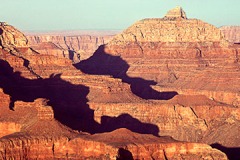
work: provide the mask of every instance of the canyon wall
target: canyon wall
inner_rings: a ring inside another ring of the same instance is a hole
[[[93,56],[86,60],[75,65],[85,73],[98,74],[108,74],[121,79],[136,88],[136,92],[143,92],[148,90],[146,88],[139,91],[140,85],[135,87],[136,78],[142,78],[148,82],[143,82],[147,86],[148,84],[157,85],[165,92],[168,88],[172,91],[180,92],[184,90],[191,90],[206,96],[215,100],[230,104],[239,105],[239,82],[240,77],[239,70],[239,56],[240,46],[231,44],[224,38],[224,34],[216,27],[200,20],[194,19],[188,19],[178,8],[177,11],[173,11],[169,17],[168,13],[164,18],[145,19],[138,21],[121,33],[117,35],[107,44],[98,49]],[[218,92],[224,95],[216,94],[212,97],[208,92]],[[228,97],[228,93],[237,96],[229,99],[222,97]],[[178,13],[175,17],[173,13]],[[143,96],[141,98],[147,98]]]
[[[224,27],[220,27],[220,29],[224,34],[226,38],[229,42],[236,43],[240,43],[240,26],[222,26]]]
[[[156,133],[162,136],[171,135],[175,139],[183,141],[196,142],[200,142],[210,144],[219,143],[227,147],[239,146],[239,136],[237,136],[238,130],[240,129],[238,125],[240,121],[240,109],[235,107],[231,107],[216,103],[206,99],[202,96],[177,96],[169,102],[161,103],[152,102],[142,103],[117,103],[119,104],[110,103],[106,104],[102,103],[89,103],[91,109],[95,110],[94,115],[94,119],[105,127],[110,126],[114,126],[112,129],[125,126],[137,131],[137,124],[133,119],[137,119],[143,123],[156,124],[159,130],[154,130],[154,128],[148,128],[148,125],[141,127],[145,130],[152,130],[152,134]],[[125,118],[129,123],[127,124],[121,120]],[[226,139],[223,137],[225,136],[229,137]],[[132,119],[129,115],[133,117]]]
[[[97,49],[100,45],[105,44],[110,41],[113,36],[111,35],[98,36],[86,35],[62,36],[64,35],[31,35],[27,36],[29,43],[33,48],[38,46],[39,44],[43,43],[50,42],[54,44],[61,49],[66,50],[70,52],[69,59],[73,60],[73,63],[76,63],[82,60],[89,58]]]
[[[203,144],[189,143],[175,142],[170,139],[158,138],[149,135],[143,136],[138,134],[134,134],[126,129],[120,129],[113,132],[100,135],[80,135],[72,140],[64,137],[54,138],[41,137],[37,138],[33,137],[25,137],[20,139],[16,137],[14,137],[7,139],[0,139],[0,156],[4,159],[74,159],[100,159],[105,160],[128,159],[176,159],[209,159],[207,158],[215,159],[219,159],[223,160],[227,159],[226,155],[215,149]],[[120,137],[124,137],[125,141],[123,142]],[[110,138],[113,140],[106,139],[106,137]]]
[[[146,130],[151,130],[151,134],[169,135],[178,140],[200,142],[204,142],[210,144],[220,144],[226,147],[235,147],[239,150],[239,139],[237,135],[239,128],[239,110],[240,101],[239,88],[239,50],[239,46],[228,42],[225,38],[224,34],[216,27],[200,20],[187,18],[185,12],[180,8],[176,8],[163,18],[145,19],[138,21],[121,33],[117,35],[108,43],[98,48],[91,58],[74,65],[85,73],[96,75],[110,75],[116,78],[120,78],[124,82],[129,84],[131,89],[134,94],[149,101],[138,103],[110,103],[106,104],[92,101],[88,103],[90,108],[94,110],[94,119],[105,127],[110,126],[124,126],[136,131],[138,131],[137,120],[145,123],[157,125],[159,130],[155,130],[146,126],[141,126]],[[222,135],[230,138],[225,141]],[[152,100],[157,100],[156,104]],[[219,119],[214,116],[218,115]],[[115,129],[113,127],[108,130]]]

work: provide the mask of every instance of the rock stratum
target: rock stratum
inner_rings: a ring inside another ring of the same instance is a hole
[[[121,33],[117,35],[107,44],[98,49],[94,55],[89,59],[78,65],[85,73],[96,73],[109,74],[122,79],[127,82],[134,85],[134,77],[139,77],[150,81],[154,81],[160,87],[153,87],[159,91],[174,91],[185,94],[202,94],[211,99],[236,106],[240,104],[239,85],[240,74],[239,73],[239,46],[231,44],[224,38],[224,34],[217,28],[200,20],[194,19],[187,19],[185,14],[177,7],[174,11],[170,11],[164,18],[144,19],[137,22]],[[106,70],[102,69],[114,64],[119,66]],[[174,16],[176,9],[178,10],[179,15]],[[97,63],[97,59],[101,59],[101,63]],[[90,63],[95,64],[90,66]]]
[[[240,41],[240,26],[222,26],[224,27],[220,27],[220,29],[225,35],[226,39],[230,42],[234,43],[238,43],[239,45]]]
[[[89,58],[97,49],[100,45],[105,44],[110,41],[113,36],[114,35],[101,35],[101,33],[99,33],[100,35],[99,36],[95,35],[98,33],[94,33],[94,35],[56,35],[56,33],[52,35],[40,35],[42,34],[37,35],[33,35],[29,33],[28,34],[27,38],[32,48],[36,50],[44,48],[42,47],[39,48],[39,44],[41,46],[46,46],[47,43],[54,44],[56,48],[57,47],[70,53],[63,55],[63,57],[66,57],[70,59],[74,63],[76,63],[82,60]]]
[[[202,21],[188,18],[182,8],[178,7],[168,12],[164,18],[141,20],[123,32],[117,35],[105,46],[100,46],[96,52],[88,59],[81,61],[73,66],[72,61],[69,57],[69,50],[63,49],[51,41],[30,45],[23,34],[13,27],[5,23],[1,23],[0,50],[0,159],[130,159],[238,159],[240,143],[239,130],[240,115],[239,104],[239,77],[238,46],[228,43],[219,29]],[[188,31],[182,28],[188,26]]]

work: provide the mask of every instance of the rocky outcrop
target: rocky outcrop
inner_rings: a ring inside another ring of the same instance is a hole
[[[53,139],[44,137],[34,138],[36,137],[27,137],[19,139],[15,137],[0,140],[0,154],[3,159],[9,159],[13,158],[22,159],[59,159],[57,158],[66,159],[107,159],[111,160],[120,159],[191,159],[205,159],[209,158],[214,159],[227,159],[226,155],[215,149],[213,149],[209,146],[204,144],[189,143],[177,142],[166,137],[162,138],[159,138],[148,135],[142,135],[134,133],[125,129],[120,129],[110,133],[92,135],[80,135],[74,139],[70,139],[63,137]]]
[[[24,34],[22,33],[12,26],[7,24],[6,22],[0,22],[0,41],[1,47],[9,46],[22,47],[28,47],[28,41]]]
[[[224,34],[226,38],[229,42],[236,43],[240,43],[240,26],[222,26],[224,27],[220,27],[220,29]]]
[[[186,13],[184,11],[180,6],[177,6],[177,7],[170,10],[169,10],[165,16],[166,19],[171,19],[174,18],[172,19],[178,18],[182,18],[187,19]]]
[[[9,109],[9,106],[0,106],[2,107],[0,113],[1,113],[1,117],[0,122],[1,131],[0,137],[1,137],[21,132],[30,134],[31,135],[42,135],[47,134],[45,135],[52,136],[65,135],[70,134],[70,129],[68,129],[55,120],[53,110],[51,106],[47,106],[46,101],[46,99],[37,99],[33,102],[29,102],[17,101],[15,103],[14,112]],[[45,126],[48,124],[50,126]]]

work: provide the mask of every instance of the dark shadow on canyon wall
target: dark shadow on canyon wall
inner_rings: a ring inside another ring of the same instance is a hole
[[[215,148],[225,153],[227,156],[229,160],[240,160],[240,147],[238,148],[232,148],[226,147],[218,143],[215,143],[210,146],[214,148]]]
[[[88,74],[99,75],[110,75],[114,77],[114,78],[118,78],[122,79],[122,81],[127,83],[130,84],[131,89],[134,94],[144,99],[153,99],[164,100],[168,100],[172,98],[179,93],[175,92],[159,92],[151,88],[151,85],[155,85],[158,84],[154,81],[150,80],[146,80],[142,78],[138,77],[134,78],[128,76],[127,73],[129,66],[130,65],[119,56],[113,56],[106,53],[105,53],[104,49],[104,45],[103,45],[98,48],[98,49],[93,55],[93,56],[86,60],[84,60],[74,65],[77,69],[79,69],[83,72]]]
[[[68,51],[69,53],[69,59],[73,61],[74,59],[74,53],[75,55],[74,51],[69,49]]]
[[[20,72],[13,72],[13,69],[6,61],[0,60],[0,88],[3,88],[4,93],[10,95],[10,103],[9,108],[14,110],[14,103],[17,101],[32,102],[38,98],[45,98],[49,100],[48,105],[52,106],[54,111],[54,115],[57,120],[71,128],[76,130],[80,130],[85,131],[92,132],[95,130],[90,126],[97,126],[97,123],[93,119],[93,110],[89,109],[87,103],[88,101],[86,97],[89,92],[89,88],[85,86],[81,85],[74,85],[62,79],[61,78],[61,74],[52,75],[48,78],[44,79],[41,78],[37,79],[29,79],[22,77]]]
[[[118,153],[116,160],[133,160],[133,156],[131,152],[123,148],[119,148]]]
[[[55,119],[59,121],[63,124],[75,130],[87,132],[92,134],[97,133],[105,132],[124,127],[134,132],[152,134],[158,136],[159,129],[156,125],[143,123],[129,115],[124,115],[117,118],[105,117],[102,124],[97,123],[94,119],[94,111],[90,109],[87,103],[88,101],[87,96],[89,92],[89,88],[85,86],[81,85],[75,85],[62,79],[60,74],[52,74],[49,78],[29,79],[22,77],[20,72],[14,72],[12,67],[5,61],[0,59],[0,88],[2,88],[5,94],[11,95],[10,96],[11,103],[10,101],[9,109],[14,110],[14,103],[17,101],[32,102],[38,98],[44,98],[49,100],[47,104],[53,107]],[[120,122],[118,121],[123,121],[121,125],[115,126],[110,126]],[[129,123],[133,123],[130,125],[122,125],[124,122]],[[141,128],[149,129],[142,132]],[[131,127],[133,126],[137,127],[138,129]]]
[[[3,34],[3,30],[1,28],[0,30],[0,35],[2,35]],[[1,42],[1,41],[0,40],[0,42]]]
[[[151,134],[157,136],[159,136],[159,128],[155,125],[147,123],[143,123],[137,119],[128,114],[122,114],[117,117],[103,116],[101,118],[101,126],[102,132],[110,132],[115,130],[119,128],[126,128],[134,132],[144,134]]]

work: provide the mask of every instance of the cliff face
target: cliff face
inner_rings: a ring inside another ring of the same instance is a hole
[[[220,29],[224,34],[226,38],[229,42],[236,43],[240,43],[240,26],[222,26],[224,27],[220,27]]]
[[[168,138],[158,138],[148,135],[145,136],[133,133],[125,129],[119,129],[114,132],[94,135],[80,135],[73,139],[69,139],[62,137],[53,139],[49,138],[41,138],[27,137],[19,139],[15,137],[0,140],[0,154],[4,160],[13,158],[20,159],[59,159],[101,159],[105,160],[126,159],[165,159],[197,159],[201,158],[206,159],[210,157],[213,159],[220,159],[224,160],[227,159],[226,155],[215,149],[203,144],[190,143],[176,142]],[[107,137],[111,139],[106,139]]]
[[[61,49],[67,50],[73,55],[69,55],[69,59],[73,60],[73,63],[76,63],[82,60],[89,58],[97,49],[100,45],[105,44],[110,41],[112,37],[111,35],[101,36],[82,35],[78,36],[66,36],[60,35],[62,36],[52,35],[34,35],[36,36],[31,35],[27,36],[27,37],[31,46],[36,46],[42,43],[49,42],[53,43],[54,44]]]
[[[2,106],[0,124],[1,130],[5,131],[0,140],[0,154],[2,159],[51,159],[55,158],[64,159],[85,159],[89,158],[94,159],[148,159],[152,158],[157,159],[177,159],[181,158],[188,159],[195,159],[211,157],[213,159],[227,159],[226,155],[218,150],[212,148],[205,144],[195,143],[179,142],[169,137],[158,137],[147,134],[140,134],[134,133],[126,129],[118,129],[112,132],[92,135],[72,131],[71,129],[61,124],[54,119],[53,114],[57,115],[56,108],[47,105],[47,99],[37,99],[32,103],[20,101],[15,102],[14,111],[10,111],[7,106]],[[13,123],[18,124],[18,130],[13,127]],[[12,123],[5,123],[6,120]],[[65,111],[64,114],[68,114]]]
[[[157,83],[163,91],[173,91],[180,92],[185,90],[184,94],[188,93],[187,91],[197,92],[207,96],[212,99],[230,104],[240,105],[239,89],[239,85],[238,81],[240,77],[239,70],[239,46],[229,43],[225,40],[224,35],[220,30],[212,25],[196,19],[188,19],[181,9],[176,8],[163,18],[148,19],[140,20],[121,33],[117,35],[106,45],[98,49],[91,58],[76,65],[79,68],[84,72],[97,74],[101,73],[105,74],[109,74],[119,78],[128,83],[133,87],[136,83],[133,79],[139,77],[148,81],[153,81],[152,84]],[[236,97],[232,98],[222,98],[228,97],[227,92]],[[223,95],[210,93],[222,92]],[[103,70],[108,67],[111,68],[104,72]],[[127,64],[124,69],[119,69],[124,67],[123,64]],[[146,89],[137,92],[144,92]],[[117,61],[116,57],[120,57]],[[97,63],[99,59],[101,62]]]
[[[7,24],[8,23],[2,22],[0,24],[0,41],[1,47],[8,46],[25,47],[29,46],[28,45],[28,41],[24,34],[22,33],[12,26]]]
[[[219,143],[224,146],[233,147],[239,147],[240,141],[237,135],[239,128],[239,106],[240,102],[239,87],[239,47],[227,42],[222,32],[217,28],[200,20],[194,19],[188,19],[182,9],[177,8],[167,14],[164,18],[154,19],[145,19],[137,22],[121,33],[117,35],[107,44],[99,48],[92,57],[77,64],[75,66],[85,73],[97,75],[111,75],[129,84],[132,92],[142,98],[148,100],[147,102],[115,103],[103,103],[91,101],[88,103],[90,108],[94,110],[94,119],[110,131],[123,126],[131,129],[135,131],[139,131],[138,120],[145,123],[142,127],[155,135],[169,135],[178,140],[200,142],[206,142],[209,144]],[[153,124],[157,125],[158,129],[151,127],[145,124]],[[152,102],[150,99],[161,100]],[[230,137],[227,141],[224,136]],[[108,126],[116,126],[109,129]]]
[[[218,143],[228,147],[239,146],[240,140],[238,134],[240,118],[240,112],[239,108],[225,106],[209,100],[203,96],[177,96],[169,102],[161,103],[152,102],[144,103],[117,103],[119,104],[110,103],[106,104],[102,103],[89,103],[91,109],[95,110],[94,115],[94,119],[105,127],[112,126],[112,130],[119,127],[128,127],[138,132],[137,124],[134,119],[137,119],[143,123],[150,124],[155,124],[160,130],[155,130],[146,125],[142,127],[145,130],[152,130],[152,133],[158,134],[162,136],[171,135],[175,139],[183,141],[195,142],[199,142],[211,144]],[[128,119],[129,124],[121,121],[124,119]],[[224,135],[229,138],[225,140]],[[123,114],[122,110],[128,114]],[[129,115],[133,117],[131,119]]]

